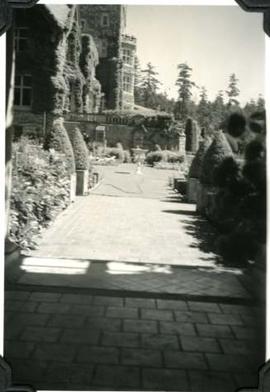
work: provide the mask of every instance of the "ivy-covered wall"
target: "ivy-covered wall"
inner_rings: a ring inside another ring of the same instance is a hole
[[[28,111],[23,110],[23,115],[20,107],[15,109],[15,122],[20,125],[19,119],[23,118],[24,124],[31,123],[33,119],[33,113],[37,115],[43,113],[61,116],[68,112],[84,113],[97,112],[100,106],[101,94],[100,84],[95,76],[95,68],[98,63],[98,52],[94,41],[91,36],[82,37],[79,23],[77,6],[60,5],[56,6],[46,5],[37,5],[29,9],[22,9],[16,10],[15,19],[16,27],[27,27],[29,31],[27,41],[24,50],[16,52],[16,74],[30,74],[32,78],[32,104]]]
[[[120,109],[121,103],[121,90],[122,86],[121,79],[121,36],[125,23],[125,14],[123,5],[94,5],[79,5],[80,18],[83,22],[83,27],[82,31],[92,35],[97,45],[100,59],[99,65],[97,67],[97,77],[101,84],[105,100],[105,105],[107,109]],[[104,25],[103,19],[105,15],[108,24]]]

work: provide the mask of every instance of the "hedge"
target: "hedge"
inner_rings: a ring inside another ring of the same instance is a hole
[[[85,142],[82,134],[80,130],[76,127],[68,133],[73,149],[74,156],[75,160],[75,164],[76,170],[88,170],[89,166],[89,159],[88,155],[89,155],[88,149]]]
[[[66,130],[63,124],[63,120],[60,118],[53,122],[52,128],[47,134],[45,138],[44,145],[44,149],[48,151],[48,150],[52,149],[60,153],[65,155],[66,159],[66,164],[69,174],[73,174],[75,171],[75,162],[73,150],[71,143]]]
[[[189,172],[188,177],[191,178],[195,178],[199,179],[200,177],[201,169],[204,156],[211,143],[211,139],[209,138],[205,138],[200,144],[200,146],[195,156],[192,161]]]
[[[210,186],[214,186],[214,174],[215,170],[221,163],[226,157],[234,155],[225,135],[222,131],[216,133],[211,144],[207,150],[204,156],[201,169],[200,176],[200,182],[205,185]]]

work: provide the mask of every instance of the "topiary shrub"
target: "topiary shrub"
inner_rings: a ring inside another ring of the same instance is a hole
[[[152,151],[154,152],[149,152],[146,156],[145,160],[148,165],[153,166],[154,164],[155,163],[160,162],[165,159],[163,158],[165,157],[163,151]]]
[[[175,152],[169,151],[165,151],[165,152],[167,155],[167,162],[172,163],[183,163],[184,161],[184,156]]]
[[[202,164],[205,154],[211,143],[211,139],[209,138],[205,138],[200,144],[200,146],[196,154],[191,163],[191,164],[188,175],[189,178],[195,178],[199,179],[200,177],[201,170]]]
[[[214,186],[214,174],[215,170],[221,163],[226,157],[233,155],[232,150],[228,142],[226,137],[222,131],[220,131],[215,135],[211,144],[207,150],[204,156],[200,176],[200,181],[203,185],[210,186]]]
[[[123,162],[124,160],[124,150],[121,148],[114,147],[112,148],[106,148],[105,151],[105,156],[108,157],[115,157],[118,161]]]
[[[88,149],[85,142],[81,132],[77,127],[70,131],[69,132],[69,136],[73,149],[75,161],[75,164],[76,170],[88,170],[89,164]]]
[[[246,130],[246,119],[244,115],[240,112],[233,112],[235,113],[231,113],[228,118],[226,124],[226,131],[229,132],[227,133],[235,138],[236,138],[240,137]]]
[[[51,130],[47,134],[44,141],[44,149],[47,150],[53,149],[54,150],[65,155],[66,159],[66,163],[69,174],[73,174],[75,171],[75,162],[73,150],[71,143],[66,130],[63,124],[63,120],[64,119],[60,118],[54,121]]]

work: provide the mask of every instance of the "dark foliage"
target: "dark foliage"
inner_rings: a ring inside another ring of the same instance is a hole
[[[69,132],[69,136],[73,149],[75,161],[75,164],[76,170],[88,170],[89,166],[89,156],[88,149],[84,140],[83,136],[80,131],[79,128],[74,128],[73,130]]]

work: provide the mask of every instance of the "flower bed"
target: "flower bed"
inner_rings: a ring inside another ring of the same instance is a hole
[[[30,145],[27,140],[23,139],[18,143],[14,143],[13,148],[13,161],[12,190],[10,207],[9,238],[24,250],[32,249],[37,247],[38,236],[44,228],[48,227],[60,212],[67,207],[70,202],[70,179],[69,168],[62,154],[52,151],[48,152],[43,150],[41,146],[37,145]]]

